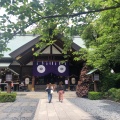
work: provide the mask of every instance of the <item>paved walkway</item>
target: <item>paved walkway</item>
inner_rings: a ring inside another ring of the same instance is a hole
[[[57,97],[58,97],[57,93],[54,93],[52,103],[48,103],[47,98],[47,93],[43,92],[26,92],[20,93],[19,91],[17,98],[15,102],[11,103],[0,103],[0,120],[120,120],[120,103],[115,102],[108,100],[91,100],[83,98],[77,98],[75,94],[75,92],[66,92],[65,94],[65,98],[67,99],[64,99],[63,103],[59,102]]]
[[[90,114],[79,108],[75,105],[71,103],[71,102],[66,99],[65,99],[63,103],[59,102],[58,99],[54,99],[53,98],[52,103],[48,103],[48,100],[44,99],[40,100],[38,105],[34,119],[35,120],[95,120]]]

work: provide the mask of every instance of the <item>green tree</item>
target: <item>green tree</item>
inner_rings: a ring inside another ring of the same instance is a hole
[[[116,69],[116,65],[120,65],[120,31],[120,20],[119,22],[120,16],[119,17],[120,12],[120,8],[118,9],[113,9],[102,12],[99,13],[93,21],[89,23],[83,31],[82,33],[82,37],[85,42],[87,48],[86,51],[86,55],[84,55],[87,63],[89,65],[102,70],[110,70],[112,67],[116,73],[120,71],[117,67]],[[116,5],[120,4],[119,1],[115,0],[110,0],[108,1],[102,2],[102,5],[105,6],[110,6],[114,4],[116,4]],[[99,3],[96,2],[96,6],[98,4],[99,6]],[[74,54],[78,54],[79,56],[79,53],[74,53]],[[81,50],[79,51],[82,52]],[[81,60],[81,55],[80,58]],[[81,54],[83,53],[80,53]]]
[[[63,54],[67,53],[71,47],[72,40],[72,36],[77,34],[81,36],[82,35],[87,47],[91,49],[89,50],[82,50],[76,54],[81,54],[84,56],[77,56],[79,57],[74,60],[85,59],[91,65],[99,67],[103,66],[100,64],[107,64],[109,63],[105,61],[107,57],[107,61],[111,60],[111,50],[114,50],[115,46],[108,46],[113,43],[111,42],[112,38],[108,40],[107,37],[108,32],[112,31],[112,27],[110,30],[110,25],[114,23],[114,25],[118,24],[118,22],[119,16],[114,16],[114,12],[115,14],[120,11],[119,10],[120,6],[119,0],[96,0],[98,1],[92,0],[61,0],[63,1],[55,0],[44,0],[44,3],[39,0],[13,0],[12,4],[10,0],[1,0],[0,3],[1,9],[5,8],[5,12],[3,16],[0,16],[0,32],[2,33],[0,37],[0,52],[8,50],[7,45],[7,44],[11,38],[12,39],[14,35],[19,34],[26,34],[26,33],[25,29],[30,26],[32,25],[36,25],[36,28],[32,31],[31,32],[35,34],[40,34],[41,36],[41,42],[37,44],[36,43],[36,47],[42,47],[45,45],[49,45],[53,44],[56,40],[55,36],[59,34],[63,35],[61,39],[64,41],[64,45]],[[106,46],[107,46],[111,47],[110,48],[106,53]],[[15,22],[10,18],[14,18],[12,17],[16,17],[16,21]],[[118,28],[117,27],[113,28],[118,32]],[[116,54],[119,54],[117,48],[116,50]],[[91,54],[94,54],[95,57],[91,57]],[[103,54],[102,50],[105,50],[105,54]],[[113,16],[116,21],[113,22]],[[115,33],[113,37],[117,34],[114,30]],[[39,53],[34,54],[39,56]],[[109,21],[108,23],[106,20],[107,18]],[[80,52],[83,51],[84,55]],[[69,25],[71,21],[72,25]]]

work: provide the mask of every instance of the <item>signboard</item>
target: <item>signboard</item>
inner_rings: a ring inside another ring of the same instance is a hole
[[[10,74],[6,74],[6,81],[12,81],[12,75]]]
[[[99,74],[94,74],[94,81],[98,81],[99,79]]]

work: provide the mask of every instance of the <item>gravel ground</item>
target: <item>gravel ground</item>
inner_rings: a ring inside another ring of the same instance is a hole
[[[39,99],[30,98],[22,96],[18,96],[20,97],[17,97],[16,101],[12,103],[11,102],[7,103],[0,103],[0,120],[33,120],[34,115],[39,101]]]
[[[84,98],[72,98],[68,99],[68,100],[82,109],[92,115],[98,120],[120,120],[120,103],[114,102],[115,101],[105,100],[91,100]]]

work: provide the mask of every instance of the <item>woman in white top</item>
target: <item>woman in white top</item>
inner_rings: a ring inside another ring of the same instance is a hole
[[[47,86],[46,90],[48,93],[48,102],[51,103],[52,99],[53,87],[53,86],[50,82]]]

